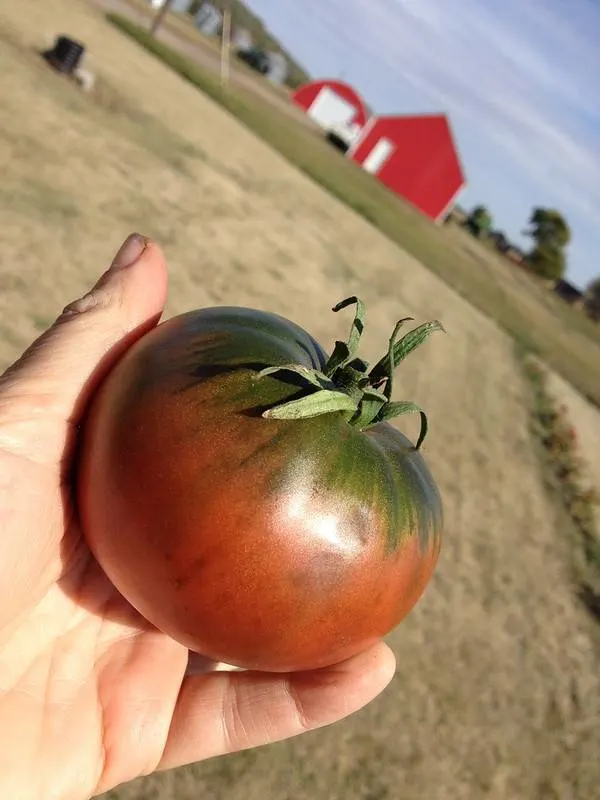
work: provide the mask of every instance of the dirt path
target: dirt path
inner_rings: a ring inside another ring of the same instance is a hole
[[[389,639],[398,656],[398,673],[389,690],[366,710],[339,725],[285,743],[142,780],[110,795],[121,800],[194,800],[201,797],[229,800],[420,800],[595,800],[600,779],[600,680],[593,628],[570,586],[568,545],[556,527],[528,436],[524,389],[508,338],[422,266],[345,207],[337,203],[224,112],[101,19],[98,9],[80,0],[24,0],[0,11],[0,44],[5,60],[0,76],[0,219],[0,364],[6,364],[66,303],[89,287],[126,233],[137,228],[162,242],[171,268],[168,315],[206,304],[245,304],[288,314],[326,344],[347,333],[349,320],[327,310],[338,300],[356,292],[368,303],[364,357],[380,356],[397,317],[441,318],[448,330],[410,358],[398,374],[397,395],[421,403],[430,413],[431,433],[424,451],[438,480],[446,508],[446,539],[439,570],[421,605]],[[31,52],[41,35],[60,28],[78,33],[94,52],[111,52],[100,65],[101,93],[93,102],[50,72]],[[401,426],[414,435],[415,425]]]

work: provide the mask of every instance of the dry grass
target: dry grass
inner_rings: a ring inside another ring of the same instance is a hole
[[[208,37],[200,32],[189,15],[169,12],[166,16],[158,34],[160,40],[187,54],[205,70],[214,75],[219,73],[221,64],[220,39],[214,37]],[[275,106],[281,114],[287,116],[292,115],[296,121],[307,118],[290,103],[290,87],[276,85],[261,76],[247,65],[232,55],[230,62],[230,78],[232,85],[240,88],[252,97],[259,98],[270,106]],[[155,13],[145,0],[89,0],[109,13],[121,13],[147,30]]]
[[[600,435],[600,417],[595,409],[589,405],[558,377],[551,373],[534,357],[516,348],[517,361],[522,365],[523,375],[530,388],[531,428],[544,478],[549,492],[560,507],[558,520],[561,528],[561,535],[570,540],[571,568],[573,582],[579,597],[594,619],[600,623],[600,495],[598,491],[598,452],[593,448]]]
[[[290,87],[301,85],[311,79],[307,73],[295,61],[292,55],[286,52],[282,47],[281,43],[270,34],[259,17],[254,14],[247,4],[239,0],[215,0],[213,4],[222,9],[228,5],[232,11],[232,23],[234,31],[238,27],[249,31],[252,36],[255,45],[269,51],[282,52],[288,61],[289,67],[289,79],[290,85],[279,85],[267,83],[271,90],[280,94],[289,95],[292,90]],[[163,23],[174,32],[182,35],[189,41],[209,49],[220,54],[221,42],[220,36],[206,36],[198,30],[191,15],[186,13],[168,12]],[[145,18],[150,18],[155,12],[145,0],[124,0],[143,14]],[[234,65],[246,70],[256,78],[257,74],[243,63],[234,61]],[[260,79],[264,84],[265,78]]]
[[[600,412],[569,384],[559,376],[553,373],[549,373],[549,389],[558,402],[565,405],[568,410],[570,418],[575,423],[579,436],[577,445],[582,459],[586,465],[590,487],[600,490]],[[598,519],[598,532],[600,537],[600,519]]]
[[[348,320],[326,312],[329,305],[355,291],[368,303],[367,359],[383,350],[395,318],[410,313],[420,319],[440,316],[448,330],[405,364],[396,386],[403,396],[423,404],[431,414],[431,433],[425,448],[445,500],[448,532],[439,570],[421,605],[389,639],[399,658],[398,675],[384,696],[358,715],[338,725],[288,742],[139,781],[110,795],[121,800],[190,800],[202,797],[229,800],[342,798],[348,800],[594,800],[600,781],[600,681],[595,628],[571,589],[568,546],[543,488],[528,432],[525,389],[507,336],[421,264],[321,190],[209,100],[107,24],[84,0],[21,0],[0,12],[2,67],[0,74],[0,217],[0,364],[5,365],[65,304],[89,287],[128,231],[136,228],[162,241],[172,269],[168,314],[207,304],[250,304],[289,315],[326,343],[346,332]],[[33,51],[43,35],[59,28],[83,39],[93,51],[111,53],[100,66],[100,93],[89,98],[49,71]]]
[[[543,352],[546,361],[553,360],[547,347],[540,347],[541,336],[548,337],[547,325],[551,322],[564,338],[565,345],[573,352],[584,352],[591,342],[596,345],[600,344],[600,326],[582,312],[570,306],[527,270],[511,264],[488,244],[474,239],[466,230],[450,224],[447,228],[448,238],[461,253],[465,261],[473,270],[477,269],[505,294],[516,308],[515,313],[530,319],[530,343],[525,336],[524,344],[530,344],[532,349]],[[585,356],[591,358],[594,351],[589,351]],[[554,340],[550,337],[547,344],[552,345]],[[592,370],[595,379],[598,370]]]
[[[121,29],[190,82],[211,96],[319,184],[374,225],[393,241],[409,251],[522,344],[538,353],[557,371],[600,407],[600,375],[595,367],[600,359],[600,328],[555,299],[544,297],[537,286],[488,250],[456,231],[434,225],[352,162],[333,151],[320,134],[290,117],[289,108],[283,114],[281,104],[275,107],[272,94],[262,98],[238,85],[222,91],[213,71],[198,60],[197,53],[175,38],[162,36],[158,40],[149,36],[146,28],[135,24],[130,16],[111,15],[111,20]],[[109,0],[96,0],[105,4]]]

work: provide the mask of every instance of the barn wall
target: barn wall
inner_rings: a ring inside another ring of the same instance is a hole
[[[362,164],[382,136],[395,142],[396,150],[378,172],[377,177],[389,188],[402,196],[432,219],[437,219],[464,183],[464,178],[447,124],[444,117],[384,118],[378,119],[357,146],[352,154],[353,159]]]

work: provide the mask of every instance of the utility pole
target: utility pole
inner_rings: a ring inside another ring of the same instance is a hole
[[[152,21],[150,28],[150,35],[155,36],[161,26],[166,15],[173,4],[175,0],[164,0],[163,4],[155,15]]]
[[[226,88],[229,82],[230,74],[230,54],[231,38],[232,16],[230,3],[229,2],[223,10],[222,34],[221,49],[221,65],[220,76],[222,88]]]

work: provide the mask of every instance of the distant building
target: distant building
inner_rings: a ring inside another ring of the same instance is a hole
[[[436,221],[444,220],[467,182],[446,114],[431,114],[391,116],[374,116],[356,90],[344,82],[336,80],[316,80],[301,86],[292,96],[293,101],[305,110],[308,116],[324,130],[329,140],[392,191],[405,199],[427,216]]]
[[[269,63],[269,67],[266,76],[270,81],[276,84],[281,85],[285,84],[289,74],[289,65],[287,60],[283,54],[274,51],[266,53]]]
[[[446,114],[422,114],[411,116],[388,116],[372,117],[356,142],[349,150],[348,155],[395,193],[401,196],[434,221],[442,221],[467,183]]]
[[[309,118],[329,135],[334,134],[335,140],[347,146],[340,148],[347,150],[350,142],[354,141],[356,131],[362,130],[366,125],[370,115],[363,100],[353,87],[339,80],[316,80],[308,83],[298,88],[292,95],[293,102],[304,110]]]
[[[248,51],[252,49],[254,44],[252,34],[246,29],[240,28],[236,28],[233,33],[232,38],[232,46],[235,51],[239,53]]]
[[[191,3],[191,0],[174,0],[170,10],[177,13],[183,13],[187,12]],[[151,8],[157,9],[161,8],[165,4],[166,0],[150,0]]]
[[[223,20],[223,14],[218,8],[208,3],[204,3],[194,16],[194,24],[205,36],[217,36],[221,31]]]

